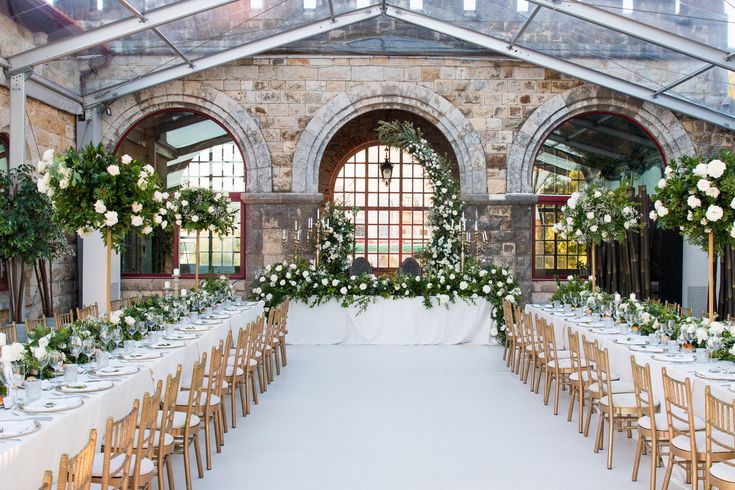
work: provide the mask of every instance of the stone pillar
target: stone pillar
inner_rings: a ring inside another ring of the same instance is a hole
[[[478,232],[487,231],[488,241],[480,258],[484,264],[492,264],[511,268],[519,282],[524,297],[529,297],[531,289],[532,270],[531,272],[533,207],[537,200],[537,196],[532,194],[499,195],[487,194],[472,194],[461,196],[465,203],[465,212],[468,230],[474,231],[475,220],[478,219]]]
[[[293,259],[293,238],[294,222],[298,222],[301,233],[299,256],[304,259],[313,259],[313,248],[306,240],[306,233],[309,216],[316,219],[316,211],[325,198],[321,193],[243,193],[240,198],[245,207],[245,220],[243,224],[246,260],[246,277],[251,280],[258,270],[268,264]],[[282,239],[284,229],[288,238],[284,248]]]

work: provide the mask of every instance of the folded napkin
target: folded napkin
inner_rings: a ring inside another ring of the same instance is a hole
[[[0,421],[0,438],[7,438],[20,436],[34,431],[36,427],[34,420],[22,420],[18,421],[12,420]]]

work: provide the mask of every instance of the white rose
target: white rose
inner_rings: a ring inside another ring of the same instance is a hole
[[[346,295],[348,291],[347,288],[343,286],[340,290],[340,292],[342,295]]]
[[[115,165],[111,165],[107,167],[107,171],[110,175],[115,176],[119,175],[120,173],[120,171],[119,166]]]
[[[701,204],[701,200],[695,196],[694,195],[690,195],[687,200],[687,203],[689,207],[693,208],[697,208],[702,205]]]
[[[162,221],[160,224],[161,228],[164,229],[167,227],[168,223],[167,221]]]
[[[121,163],[126,164],[126,165],[131,163],[133,159],[132,158],[132,157],[127,154],[124,154],[121,158]]]
[[[603,195],[602,194],[599,190],[594,192],[594,197],[599,198]]]
[[[187,200],[182,200],[181,202],[181,206],[183,207],[187,207],[189,203],[188,202]]]
[[[157,191],[155,191],[153,197],[154,201],[159,203],[163,201],[164,197],[164,196],[161,192]]]
[[[712,186],[705,192],[708,197],[715,198],[715,199],[719,196],[720,192],[716,187]]]
[[[52,149],[47,149],[43,154],[42,159],[43,161],[47,163],[47,164],[52,162],[54,157],[54,150]]]
[[[163,218],[159,215],[155,215],[154,218],[154,222],[157,224],[161,224],[163,220]]]
[[[187,290],[182,288],[180,292],[180,296],[185,297],[186,297],[188,293]]]
[[[135,324],[135,320],[134,318],[130,316],[126,316],[124,319],[124,322],[129,326],[131,326]]]
[[[706,164],[702,163],[701,163],[697,165],[696,166],[693,171],[694,175],[700,177],[704,178],[706,177],[708,173],[708,169]]]
[[[139,213],[142,210],[143,206],[138,202],[134,202],[131,207],[133,212],[135,213]]]
[[[588,219],[593,219],[594,217],[595,216],[593,212],[588,212],[586,215]]]
[[[367,289],[367,285],[365,283],[361,283],[359,287],[359,289],[364,291],[365,290]]]
[[[597,225],[593,225],[590,227],[590,231],[594,233],[598,231],[598,227]]]
[[[722,176],[726,169],[726,164],[722,161],[716,158],[707,164],[707,173],[710,177],[717,178]]]
[[[468,283],[465,281],[461,281],[459,285],[460,290],[466,290],[468,287]]]
[[[658,188],[663,189],[665,188],[667,183],[666,179],[663,178],[659,180],[657,186],[658,184]]]
[[[651,212],[650,210],[649,217],[650,219],[655,221],[658,217],[658,215],[655,210],[654,212],[653,209]]]
[[[131,222],[132,226],[137,227],[139,227],[143,225],[143,219],[141,216],[137,215],[133,215],[132,217],[131,215]]]
[[[109,211],[104,214],[105,218],[105,226],[110,227],[115,226],[118,222],[118,213],[114,211]]]
[[[214,212],[215,211],[213,206],[209,206],[207,211],[209,212],[207,213],[213,214]]]
[[[716,205],[710,205],[706,212],[706,216],[709,221],[717,221],[722,218],[723,214],[723,209]]]
[[[42,360],[46,358],[47,354],[46,348],[42,347],[36,347],[32,349],[33,356],[38,360]]]
[[[150,234],[153,230],[151,226],[146,226],[140,231],[145,235],[146,235]]]
[[[491,290],[491,287],[487,284],[483,286],[482,290],[484,294],[490,294]]]
[[[195,223],[199,221],[199,217],[197,215],[193,215],[191,218],[191,221]]]
[[[106,206],[102,200],[97,200],[94,205],[95,212],[100,214],[104,214],[107,210]]]
[[[605,214],[603,219],[605,223],[611,223],[612,219],[612,218],[609,214]]]
[[[155,170],[150,164],[146,164],[143,168],[143,172],[144,172],[149,175],[152,175],[155,171]]]
[[[708,180],[704,179],[700,179],[696,184],[698,189],[702,192],[706,192],[710,187],[710,183]]]
[[[77,234],[82,238],[88,238],[91,233],[91,230],[88,228],[81,228],[77,230]]]

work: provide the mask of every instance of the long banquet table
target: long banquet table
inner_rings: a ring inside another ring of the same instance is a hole
[[[460,299],[447,305],[436,304],[429,310],[423,304],[423,298],[390,299],[376,298],[374,302],[369,303],[363,312],[357,304],[344,308],[334,299],[312,307],[302,302],[292,301],[289,307],[289,343],[310,345],[329,344],[429,345],[434,344],[487,344],[491,342],[491,330],[493,323],[490,315],[492,307],[485,299],[477,298],[474,305]]]
[[[627,337],[629,335],[613,334],[601,334],[572,321],[575,317],[565,317],[550,311],[537,305],[526,305],[526,311],[541,318],[554,325],[557,346],[566,348],[568,343],[567,328],[571,327],[573,332],[577,332],[589,339],[597,340],[602,348],[608,348],[611,370],[620,375],[622,380],[632,381],[632,376],[630,356],[634,356],[639,364],[650,364],[652,383],[655,398],[661,403],[662,411],[664,397],[661,370],[664,366],[670,375],[681,380],[687,378],[691,379],[695,414],[703,419],[705,415],[704,398],[705,385],[711,386],[712,393],[723,400],[730,401],[735,399],[735,392],[730,390],[731,381],[710,380],[699,377],[695,373],[700,370],[708,370],[719,365],[735,370],[735,364],[725,361],[714,361],[705,364],[695,362],[679,363],[662,361],[654,358],[655,354],[633,351],[626,345],[615,343],[616,339]]]
[[[51,469],[56,476],[61,453],[76,454],[86,443],[91,429],[96,427],[98,434],[98,446],[103,440],[105,423],[108,417],[120,418],[130,410],[135,399],[141,399],[145,393],[154,391],[156,380],[164,380],[168,374],[173,374],[180,363],[183,367],[182,377],[190,376],[191,367],[203,352],[207,352],[232,330],[235,339],[239,330],[263,312],[263,304],[259,303],[216,324],[195,339],[187,341],[185,346],[162,352],[163,356],[155,360],[128,362],[123,365],[137,365],[141,367],[137,373],[119,378],[111,389],[95,393],[86,393],[81,407],[62,413],[25,414],[17,411],[21,417],[15,415],[9,410],[0,410],[0,421],[11,420],[21,420],[26,418],[52,416],[53,420],[40,422],[41,428],[34,433],[24,436],[18,441],[0,439],[0,488],[18,490],[34,490],[40,487],[44,469]],[[43,397],[51,397],[50,392],[44,392]]]

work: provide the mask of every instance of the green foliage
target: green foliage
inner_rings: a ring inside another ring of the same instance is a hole
[[[557,288],[551,298],[552,302],[557,300],[562,301],[566,298],[574,297],[581,298],[583,292],[591,290],[591,285],[589,281],[578,276],[569,275],[567,278],[566,282],[561,283],[557,277]]]
[[[344,274],[349,267],[349,259],[353,251],[355,232],[355,226],[354,221],[345,210],[328,202],[325,206],[320,225],[320,231],[317,245],[320,251],[320,266],[334,274]]]
[[[227,235],[233,232],[235,217],[237,211],[230,209],[230,199],[227,193],[216,193],[210,189],[198,187],[185,187],[174,193],[170,208],[175,213],[176,223],[186,230],[191,231],[210,231],[219,235]]]

